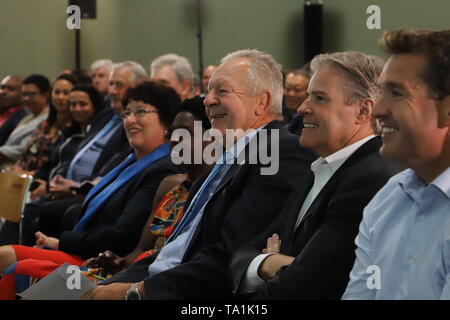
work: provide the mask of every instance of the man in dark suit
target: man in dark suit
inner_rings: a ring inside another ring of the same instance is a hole
[[[279,66],[270,55],[256,50],[242,50],[226,56],[211,78],[205,101],[214,128],[225,134],[226,129],[249,131],[238,139],[225,138],[225,146],[233,146],[227,149],[225,165],[218,161],[209,175],[194,185],[190,193],[190,204],[171,238],[159,252],[134,264],[129,268],[109,279],[101,286],[85,295],[85,299],[129,299],[136,298],[159,299],[197,299],[230,298],[232,293],[231,280],[227,271],[232,251],[236,249],[264,230],[277,215],[293,188],[306,173],[315,155],[299,146],[296,136],[289,134],[280,121],[282,93],[282,77]],[[255,157],[265,151],[271,153],[271,162],[265,165]],[[266,175],[264,169],[270,170],[274,171]],[[228,161],[228,155],[233,161],[232,165]],[[235,162],[236,158],[244,161]],[[250,140],[247,145],[246,138]]]
[[[4,144],[13,130],[15,129],[17,125],[29,112],[22,106],[21,98],[22,84],[22,80],[20,77],[12,75],[7,75],[0,83],[0,145]]]
[[[316,56],[312,62],[313,75],[308,90],[309,97],[297,110],[304,118],[304,126],[300,144],[316,152],[320,157],[311,166],[311,171],[292,194],[284,210],[266,231],[234,253],[231,265],[235,292],[238,297],[250,297],[258,299],[339,299],[348,283],[348,275],[354,261],[354,242],[364,207],[394,172],[394,168],[377,153],[381,144],[380,137],[375,137],[371,121],[371,111],[378,96],[377,80],[383,64],[380,59],[355,52],[345,52]]]

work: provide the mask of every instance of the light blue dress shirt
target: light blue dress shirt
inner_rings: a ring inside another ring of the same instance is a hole
[[[91,139],[91,141],[75,155],[68,169],[67,178],[79,182],[84,180],[91,176],[96,162],[108,141],[122,125],[119,115],[115,114],[111,119],[97,135]]]
[[[155,261],[150,265],[148,269],[150,277],[154,276],[159,273],[172,268],[180,264],[189,244],[192,239],[196,229],[198,226],[202,217],[204,209],[209,200],[212,196],[234,161],[238,159],[238,155],[243,151],[249,140],[253,138],[261,128],[252,131],[241,138],[226,152],[222,161],[219,160],[211,171],[208,177],[202,185],[194,197],[180,222],[178,227],[182,227],[184,219],[190,216],[189,212],[196,202],[196,198],[200,197],[203,192],[208,193],[206,202],[192,220],[179,234],[175,239],[169,238],[168,241],[159,253]],[[222,167],[215,177],[211,178],[218,166]],[[179,232],[180,230],[175,229],[174,232]],[[225,165],[221,163],[225,160]]]
[[[355,241],[357,246],[355,263],[350,275],[350,281],[342,299],[450,299],[450,168],[448,168],[427,186],[410,168],[391,178],[387,184],[380,190],[364,210],[364,214],[359,233]]]

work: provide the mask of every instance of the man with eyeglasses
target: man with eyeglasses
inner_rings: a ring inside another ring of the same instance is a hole
[[[36,74],[28,77],[23,81],[22,92],[22,103],[30,113],[20,121],[15,129],[11,133],[6,141],[0,148],[0,167],[4,167],[16,161],[21,153],[25,150],[28,140],[28,138],[41,122],[46,119],[48,112],[48,104],[50,88],[50,82],[45,76]]]

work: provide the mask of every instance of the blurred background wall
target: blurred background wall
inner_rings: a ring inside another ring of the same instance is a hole
[[[86,70],[95,59],[110,58],[115,62],[133,60],[141,63],[148,71],[150,60],[162,54],[171,52],[186,56],[192,63],[194,71],[198,72],[198,62],[196,0],[97,0],[97,19],[81,19],[81,67]],[[295,68],[304,64],[303,39],[303,16],[304,0],[201,0],[203,31],[203,47],[204,65],[217,64],[222,56],[237,49],[254,48],[269,52],[286,68]],[[0,79],[10,73],[25,76],[32,73],[42,73],[51,78],[61,70],[75,68],[74,32],[66,27],[68,0],[0,0]],[[450,29],[450,0],[323,0],[323,51],[356,50],[379,55],[376,43],[383,31],[401,27],[412,28]],[[381,30],[369,30],[365,24],[370,14],[366,13],[367,6],[377,4],[381,10]]]

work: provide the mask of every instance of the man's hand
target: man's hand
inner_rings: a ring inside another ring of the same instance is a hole
[[[39,184],[39,186],[31,192],[30,196],[31,200],[34,200],[46,194],[47,192],[47,182],[44,180],[38,179],[33,180]]]
[[[36,241],[36,247],[40,248],[47,247],[52,248],[50,249],[58,250],[59,246],[59,239],[54,238],[46,236],[46,235],[41,232],[37,232],[35,233]]]
[[[60,199],[71,197],[73,196],[73,192],[69,188],[78,184],[74,181],[69,179],[66,179],[59,175],[58,174],[55,178],[50,181],[49,188],[50,193],[55,197],[55,198]]]
[[[263,254],[274,253],[278,253],[280,252],[281,242],[281,238],[280,240],[278,234],[274,233],[271,238],[270,236],[267,240],[266,249],[265,247],[262,251]]]
[[[272,253],[272,255],[268,256],[260,265],[258,269],[258,276],[264,280],[268,280],[276,276],[281,267],[288,265],[294,261],[295,257],[288,256],[280,254],[281,240],[276,233],[267,239],[267,243],[266,248],[262,249],[262,253]]]
[[[107,285],[101,285],[94,289],[85,293],[80,300],[123,300],[126,293],[131,287],[132,283],[114,283]],[[143,300],[144,297],[144,283],[143,281],[139,283],[138,290]]]
[[[120,271],[125,267],[126,263],[126,259],[122,258],[113,252],[109,250],[101,253],[96,257],[89,259],[82,265],[89,268],[102,268],[102,274],[114,274]]]

